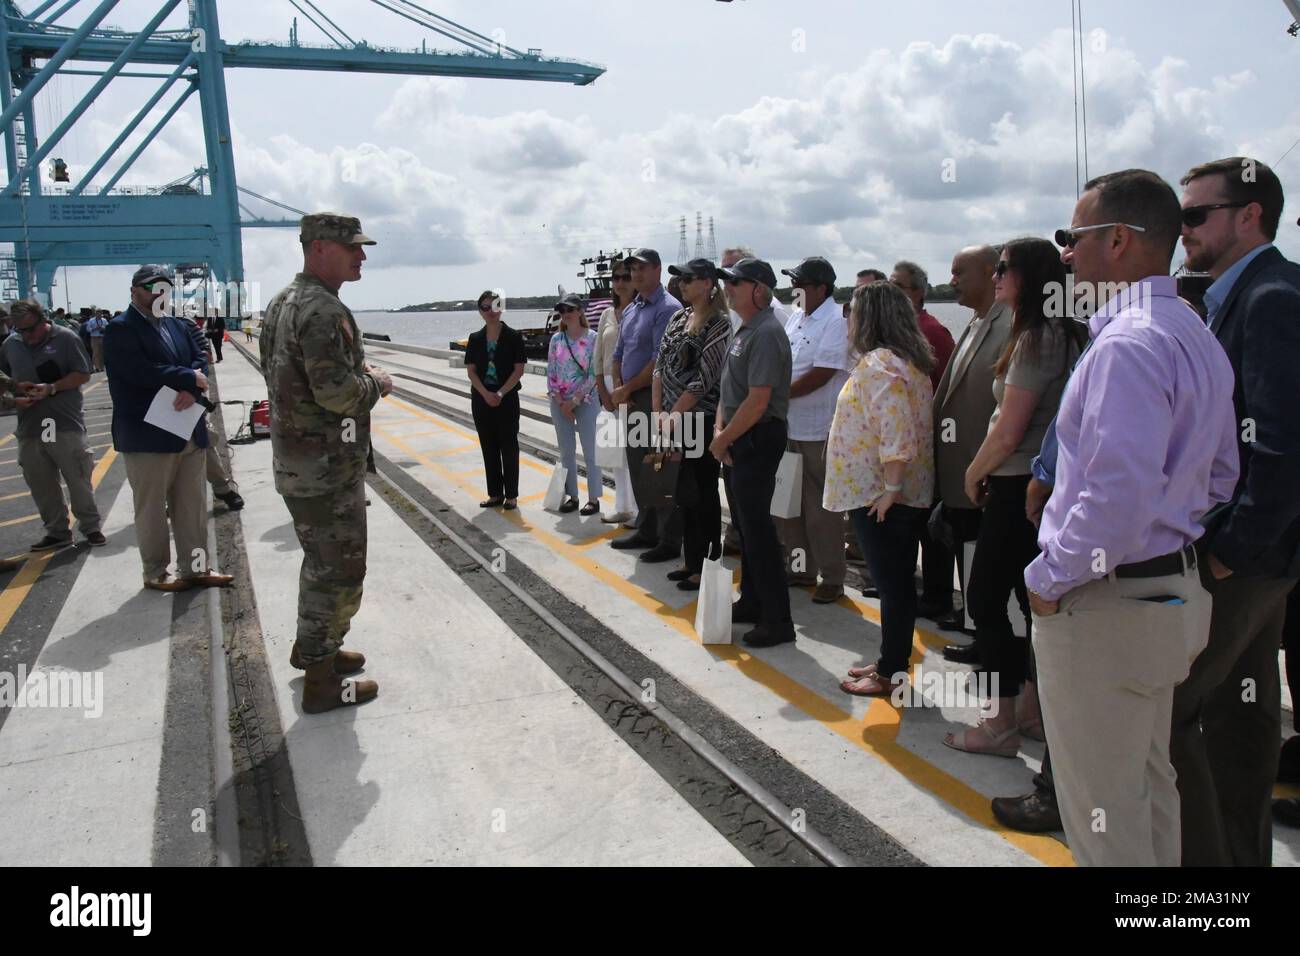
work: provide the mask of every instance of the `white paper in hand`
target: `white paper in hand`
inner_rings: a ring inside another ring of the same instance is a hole
[[[145,416],[144,421],[187,440],[191,438],[198,420],[205,410],[203,406],[197,402],[182,411],[178,411],[173,407],[179,392],[164,385],[155,396]]]

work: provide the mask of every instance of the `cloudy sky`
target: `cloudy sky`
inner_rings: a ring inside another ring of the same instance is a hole
[[[486,286],[525,296],[576,285],[577,260],[602,248],[645,244],[676,258],[678,216],[688,215],[688,243],[693,250],[695,211],[715,218],[718,246],[748,243],[779,267],[811,254],[826,255],[845,279],[860,269],[913,257],[944,282],[953,251],[968,243],[1050,233],[1069,222],[1076,186],[1070,0],[930,0],[900,4],[865,0],[659,0],[653,3],[526,0],[426,0],[425,6],[518,48],[599,63],[608,71],[589,87],[533,82],[230,69],[227,81],[239,184],[299,208],[353,212],[376,239],[362,282],[344,288],[354,308],[387,308],[420,301],[471,297]],[[1300,40],[1286,36],[1290,18],[1281,0],[1200,0],[1084,0],[1088,173],[1144,165],[1175,181],[1193,163],[1240,152],[1274,165],[1300,136]],[[153,90],[152,80],[116,80],[59,149],[77,179]],[[177,178],[204,162],[196,96],[122,182],[153,185]],[[453,45],[364,0],[315,0],[353,39],[404,47]],[[301,265],[293,230],[244,231],[245,268],[266,301]],[[220,10],[225,38],[286,40],[294,10],[287,0],[222,0]],[[124,298],[129,268],[82,268],[60,276],[54,302],[116,304]],[[1298,146],[1276,167],[1290,195],[1278,243],[1291,258],[1300,258],[1300,153]],[[49,130],[92,80],[68,76],[38,100],[37,124]],[[123,0],[108,22],[127,29],[143,24],[157,4]],[[325,41],[303,22],[302,41]]]

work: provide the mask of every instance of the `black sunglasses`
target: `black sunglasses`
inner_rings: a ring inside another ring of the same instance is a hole
[[[1231,208],[1241,208],[1249,204],[1245,202],[1207,204],[1184,208],[1181,212],[1182,223],[1189,228],[1198,228],[1207,221],[1209,212],[1220,209]]]
[[[997,264],[994,270],[994,276],[997,278],[1002,278],[1011,269],[1009,262],[1005,260],[1000,260]]]

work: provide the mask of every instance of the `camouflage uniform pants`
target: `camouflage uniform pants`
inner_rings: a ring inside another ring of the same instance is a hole
[[[306,665],[322,661],[338,651],[361,603],[366,569],[367,535],[365,483],[359,482],[335,493],[311,497],[288,497],[284,499],[293,519],[294,527],[304,553],[300,575],[297,638],[301,659]]]

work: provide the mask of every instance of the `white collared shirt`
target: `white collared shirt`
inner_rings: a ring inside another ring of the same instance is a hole
[[[792,362],[792,383],[816,367],[836,369],[835,373],[827,383],[811,393],[790,399],[787,421],[789,439],[800,441],[821,441],[827,439],[835,412],[836,402],[851,370],[846,322],[840,304],[829,298],[816,310],[807,317],[801,309],[795,309],[784,324],[791,344]]]

